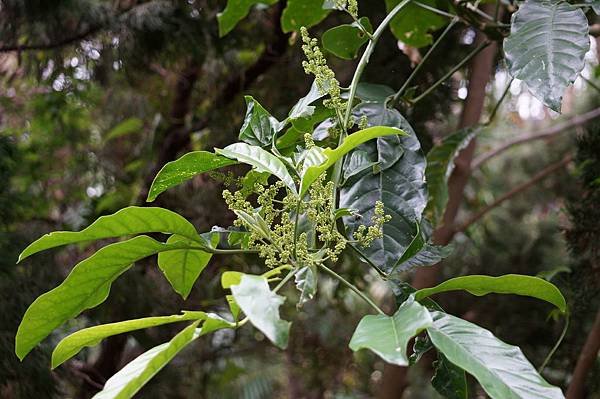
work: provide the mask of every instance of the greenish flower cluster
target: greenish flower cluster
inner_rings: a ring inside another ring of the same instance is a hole
[[[357,18],[358,16],[358,5],[357,0],[334,0],[334,6],[339,9],[346,10],[352,17]]]
[[[372,242],[383,237],[383,225],[391,220],[391,216],[385,213],[384,205],[381,201],[377,201],[375,205],[374,214],[371,220],[371,225],[367,227],[366,225],[360,225],[354,233],[353,237],[361,246],[366,247],[370,246]]]
[[[305,73],[314,75],[316,84],[319,91],[322,95],[329,95],[329,98],[323,102],[324,106],[334,110],[341,115],[347,104],[341,98],[341,92],[340,85],[332,69],[327,64],[324,56],[318,45],[317,39],[310,37],[306,28],[301,27],[301,35],[303,43],[302,49],[307,59],[302,63]]]

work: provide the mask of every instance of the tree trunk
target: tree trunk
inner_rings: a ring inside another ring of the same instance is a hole
[[[582,399],[586,397],[585,383],[590,370],[596,361],[600,348],[600,311],[598,311],[596,315],[596,319],[587,338],[577,362],[566,396],[566,399]]]

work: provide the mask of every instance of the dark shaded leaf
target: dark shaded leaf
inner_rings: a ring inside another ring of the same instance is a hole
[[[372,33],[372,27],[368,17],[361,17],[359,21],[351,24],[344,24],[327,30],[322,36],[323,48],[340,58],[349,60],[356,58],[361,47],[368,42],[369,38],[363,30]]]

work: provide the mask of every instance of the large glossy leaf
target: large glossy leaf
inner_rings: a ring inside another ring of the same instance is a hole
[[[228,0],[226,7],[222,12],[217,15],[219,27],[219,35],[222,37],[229,33],[237,24],[241,20],[246,17],[251,7],[257,4],[262,4],[271,5],[277,3],[277,0]]]
[[[302,97],[292,108],[289,114],[289,119],[292,120],[301,118],[305,118],[309,117],[313,115],[316,107],[311,105],[317,100],[325,96],[325,94],[320,92],[316,83],[317,82],[313,82],[309,91],[306,96]]]
[[[131,267],[133,263],[151,255],[165,251],[178,249],[182,249],[186,246],[181,242],[170,244],[160,243],[147,236],[139,236],[129,240],[112,244],[100,249],[93,255],[77,264],[68,276],[59,286],[37,298],[28,308],[17,331],[15,349],[17,356],[21,359],[51,332],[68,320],[75,317],[85,310],[97,306],[107,298],[112,282]]]
[[[206,151],[194,151],[186,154],[174,161],[165,164],[155,177],[148,194],[147,202],[151,202],[155,200],[159,194],[196,176],[203,173],[224,167],[236,164],[237,162],[228,158]]]
[[[236,302],[252,324],[277,346],[283,349],[287,347],[288,340],[289,336],[290,322],[281,319],[279,315],[279,308],[286,299],[272,292],[265,277],[249,275],[243,274],[239,284],[230,286],[231,291]]]
[[[444,212],[448,198],[448,190],[447,186],[448,180],[454,168],[454,160],[461,150],[465,148],[478,132],[476,130],[467,128],[459,131],[444,138],[441,144],[433,147],[427,155],[427,160],[426,177],[429,197],[426,209],[428,217],[435,225]]]
[[[52,368],[55,368],[79,353],[83,348],[95,346],[108,337],[133,331],[182,321],[203,320],[208,316],[203,312],[183,312],[183,314],[167,316],[150,317],[119,322],[95,326],[80,330],[62,339],[55,348],[52,354]]]
[[[361,47],[368,42],[369,38],[362,29],[372,34],[372,27],[368,17],[361,17],[358,21],[351,24],[345,24],[334,27],[326,31],[322,36],[323,48],[340,58],[349,60],[356,58]]]
[[[330,10],[323,9],[323,4],[324,0],[288,0],[287,5],[282,14],[281,21],[282,30],[286,33],[300,30],[301,27],[309,28],[319,23],[329,14]]]
[[[77,232],[63,231],[53,232],[43,236],[28,246],[20,255],[19,262],[31,255],[41,251],[65,245],[94,240],[146,233],[163,233],[178,234],[203,245],[204,241],[199,235],[193,225],[184,218],[176,213],[166,209],[153,207],[129,207],[107,216],[102,216],[84,230]]]
[[[504,49],[510,73],[514,77],[525,82],[532,94],[553,110],[560,112],[562,97],[567,87],[573,83],[585,66],[585,55],[590,47],[589,30],[587,18],[582,10],[563,1],[537,0],[526,0],[512,16],[511,31],[510,36],[504,40]]]
[[[434,321],[432,326],[427,329],[429,335],[435,347],[441,352],[453,363],[471,374],[476,378],[488,395],[495,399],[560,399],[564,397],[560,389],[549,384],[539,375],[534,367],[525,357],[519,348],[505,343],[494,336],[491,332],[464,320],[441,312],[432,312]]]
[[[405,132],[395,127],[381,126],[373,126],[349,135],[343,141],[339,146],[334,149],[326,148],[322,151],[324,161],[320,164],[308,167],[303,173],[300,194],[302,197],[307,191],[311,184],[323,173],[332,166],[345,155],[360,145],[375,138],[386,136],[408,136]]]
[[[180,352],[193,341],[199,337],[219,329],[235,327],[231,324],[217,316],[211,316],[205,320],[201,328],[197,328],[200,321],[194,322],[179,333],[170,341],[166,343],[155,347],[151,349],[139,356],[110,378],[106,383],[103,390],[95,395],[92,399],[127,399],[131,398],[151,379]]]
[[[390,29],[397,39],[408,45],[415,47],[422,47],[432,43],[432,37],[431,32],[443,27],[449,23],[449,19],[413,4],[409,4],[399,12],[390,23]],[[425,0],[420,2],[422,3],[441,10],[448,10],[447,2],[440,0]],[[388,12],[401,2],[401,0],[386,0],[386,4]]]
[[[557,307],[562,313],[566,312],[567,308],[565,299],[558,288],[551,283],[543,279],[537,277],[522,275],[510,274],[505,276],[495,277],[480,275],[475,275],[459,277],[448,280],[434,287],[418,290],[415,294],[415,299],[420,300],[437,293],[450,291],[463,290],[477,296],[483,296],[491,293],[504,294],[511,294],[536,298],[550,303]]]
[[[263,147],[271,144],[273,137],[281,128],[281,123],[270,114],[260,103],[250,96],[245,96],[245,98],[247,109],[243,125],[240,131],[239,139],[251,145],[255,145]]]
[[[292,177],[286,168],[285,164],[279,159],[265,150],[257,146],[249,145],[245,143],[235,143],[223,149],[217,149],[216,152],[226,157],[234,159],[252,166],[259,172],[267,172],[277,177],[281,180],[294,192],[296,192],[296,187]]]
[[[181,295],[183,299],[187,298],[200,274],[208,264],[213,254],[200,250],[182,249],[158,253],[158,265],[171,285],[177,293]],[[168,244],[181,242],[189,246],[194,244],[183,237],[174,235],[167,240]],[[214,233],[211,244],[214,246],[218,243],[219,236]]]
[[[403,303],[393,316],[379,315],[369,315],[362,318],[352,337],[349,346],[353,351],[368,349],[375,353],[388,363],[404,366],[408,366],[407,345],[410,340],[422,331],[432,325],[432,319],[427,309],[416,302],[410,300]]]
[[[392,216],[392,220],[384,225],[382,239],[375,240],[370,247],[361,248],[361,252],[383,272],[390,273],[399,262],[402,255],[413,241],[416,235],[416,226],[421,222],[421,216],[427,200],[427,191],[425,183],[425,158],[421,151],[420,145],[413,130],[403,117],[395,110],[387,109],[383,104],[369,103],[359,105],[355,110],[355,116],[367,115],[369,125],[381,125],[397,127],[408,133],[408,136],[394,136],[386,137],[359,147],[358,150],[367,152],[370,160],[378,162],[379,173],[375,173],[369,168],[351,177],[340,190],[340,207],[356,210],[363,218],[345,217],[344,221],[350,238],[360,224],[367,223],[373,217],[376,200],[384,203],[386,213]]]
[[[593,10],[597,15],[600,15],[600,0],[585,0],[585,3],[589,4]]]

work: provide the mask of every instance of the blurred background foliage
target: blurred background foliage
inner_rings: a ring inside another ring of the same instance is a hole
[[[0,0],[0,304],[0,398],[90,397],[110,375],[144,350],[170,338],[177,327],[161,327],[110,340],[85,352],[55,371],[48,370],[51,347],[64,335],[81,327],[142,316],[177,313],[178,308],[224,310],[219,279],[222,269],[257,270],[257,259],[240,257],[213,260],[185,303],[173,293],[151,259],[141,262],[114,285],[107,303],[60,330],[21,364],[13,353],[14,334],[23,312],[35,297],[57,285],[77,261],[95,249],[83,246],[40,255],[16,267],[18,252],[37,236],[56,229],[79,229],[99,217],[132,204],[142,204],[150,182],[159,167],[186,151],[223,146],[235,140],[244,115],[243,94],[251,94],[276,116],[283,117],[293,103],[307,92],[311,82],[302,72],[300,46],[295,35],[284,35],[278,26],[282,5],[269,8],[258,6],[226,38],[219,38],[216,14],[224,8],[224,1],[200,0],[174,1]],[[442,268],[443,277],[478,273],[496,275],[509,273],[542,274],[565,290],[572,310],[571,326],[564,342],[544,374],[553,383],[565,387],[598,307],[600,280],[600,124],[574,128],[557,137],[516,147],[477,170],[466,189],[461,218],[479,209],[567,153],[576,154],[574,163],[494,209],[455,239],[455,252]],[[289,350],[275,350],[256,330],[221,331],[185,351],[138,395],[144,398],[368,398],[386,389],[382,361],[364,351],[354,355],[346,346],[359,318],[368,311],[354,296],[324,276],[317,299],[306,305],[294,320]],[[495,297],[475,298],[454,293],[439,297],[447,310],[482,324],[504,340],[520,346],[535,365],[540,365],[562,331],[563,321],[553,318],[546,305],[522,298]],[[463,68],[425,100],[402,110],[417,132],[425,150],[455,129],[467,94],[468,68]],[[554,124],[559,116],[546,110],[515,81],[494,122],[479,135],[481,152],[524,132]],[[203,231],[232,220],[221,201],[219,182],[202,176],[159,197],[158,204],[181,213]],[[365,80],[398,88],[410,72],[419,50],[399,45],[391,34],[386,33],[365,74]],[[475,31],[458,24],[414,81],[416,88],[427,87],[472,49]],[[381,302],[393,307],[392,293],[363,266],[342,260],[339,267]],[[566,113],[573,114],[598,105],[600,94],[580,79],[567,95]],[[435,398],[427,383],[432,371],[426,365],[410,372],[404,398]],[[509,81],[502,61],[497,61],[487,93],[483,120],[489,115]],[[385,1],[360,1],[361,10],[375,22],[385,16]],[[330,57],[342,85],[349,81],[354,64]],[[590,398],[600,398],[598,363],[589,383]],[[342,22],[341,15],[331,14],[312,34]],[[585,74],[594,81],[598,62],[591,52]]]

